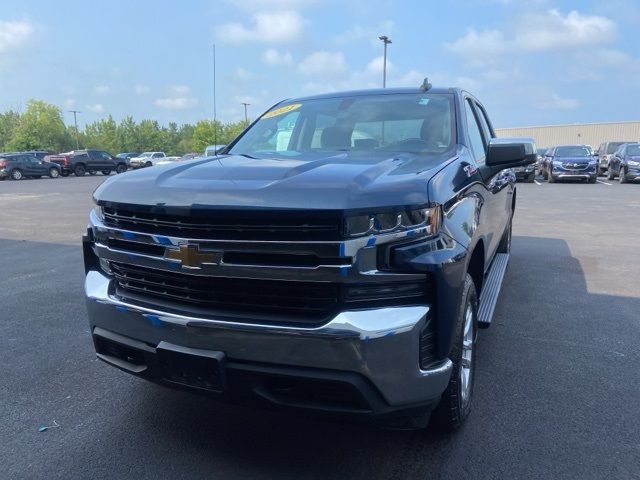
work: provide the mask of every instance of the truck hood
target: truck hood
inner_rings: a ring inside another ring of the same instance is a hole
[[[185,207],[264,208],[343,210],[400,205],[423,205],[429,202],[427,187],[428,181],[443,165],[457,155],[453,150],[441,155],[427,154],[396,154],[388,152],[352,152],[326,154],[303,158],[285,157],[256,159],[238,155],[229,155],[183,162],[129,172],[107,179],[94,193],[94,200],[103,206],[112,203],[152,206]]]

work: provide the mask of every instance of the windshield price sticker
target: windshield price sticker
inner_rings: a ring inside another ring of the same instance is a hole
[[[268,112],[261,117],[264,119],[271,118],[277,116],[293,111],[301,107],[302,104],[298,103],[296,104],[292,104],[288,105],[272,110]]]

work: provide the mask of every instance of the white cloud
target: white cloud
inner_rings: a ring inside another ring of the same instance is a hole
[[[0,21],[0,53],[21,47],[24,44],[30,39],[33,33],[34,29],[33,25],[27,21]]]
[[[323,76],[341,74],[347,70],[347,66],[343,52],[336,52],[318,51],[309,55],[300,63],[299,68],[302,73],[306,75],[321,75]]]
[[[377,75],[382,75],[384,67],[384,56],[380,56],[373,59],[367,64],[366,69],[369,73]],[[394,69],[393,65],[388,59],[386,67],[387,71],[387,76]]]
[[[262,60],[265,64],[273,66],[282,65],[290,65],[294,62],[291,54],[289,51],[281,52],[275,49],[269,49],[264,52],[262,56]]]
[[[76,100],[72,98],[66,98],[64,102],[64,107],[67,108],[72,108],[76,106]]]
[[[538,109],[549,110],[570,110],[578,108],[580,106],[580,102],[578,100],[570,98],[564,98],[554,93],[549,97],[538,104]]]
[[[301,37],[303,32],[304,19],[295,11],[288,10],[268,13],[265,12],[252,14],[252,24],[248,27],[240,23],[234,22],[225,23],[216,28],[216,35],[219,41],[229,43],[239,44],[252,42],[269,43],[289,43],[294,41]]]
[[[186,95],[190,93],[190,87],[186,85],[171,85],[170,90],[173,94],[178,95]]]
[[[317,0],[227,0],[227,2],[239,9],[251,12],[269,10],[298,9],[317,3]]]
[[[527,14],[521,21],[521,25],[528,28],[518,28],[517,43],[520,48],[533,51],[572,47],[605,43],[614,39],[616,27],[614,22],[607,17],[595,15],[584,15],[574,10],[564,17],[558,10],[552,9],[543,14]]]
[[[237,67],[234,72],[234,76],[235,76],[237,80],[245,82],[250,80],[254,78],[254,75],[249,71],[242,67]]]
[[[175,110],[179,110],[188,109],[194,107],[198,102],[197,98],[189,97],[174,97],[172,98],[162,98],[156,99],[155,104],[158,107],[166,109]]]
[[[150,89],[147,85],[141,84],[136,84],[134,87],[134,92],[139,95],[143,95],[149,93]]]
[[[607,17],[596,15],[586,15],[574,10],[565,15],[553,9],[542,13],[529,13],[522,15],[513,22],[513,32],[510,36],[497,29],[486,29],[479,31],[472,28],[463,36],[450,43],[445,43],[445,48],[467,59],[470,64],[480,66],[495,64],[500,61],[500,57],[506,54],[519,54],[526,52],[561,50],[607,43],[615,38],[616,27],[614,22]]]
[[[107,85],[96,85],[94,88],[94,92],[99,95],[104,95],[110,92],[111,88]]]
[[[99,114],[104,113],[105,109],[105,108],[102,104],[98,103],[90,105],[88,105],[85,107],[88,111]]]

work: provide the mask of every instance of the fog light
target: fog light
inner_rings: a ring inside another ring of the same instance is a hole
[[[101,258],[99,261],[100,266],[103,271],[108,275],[113,275],[113,273],[111,269],[109,261],[106,260]]]

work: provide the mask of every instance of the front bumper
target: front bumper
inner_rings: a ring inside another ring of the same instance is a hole
[[[428,322],[435,321],[430,306],[406,306],[341,312],[321,327],[309,328],[248,324],[184,316],[125,303],[111,294],[111,280],[99,271],[89,270],[84,281],[90,325],[99,358],[130,373],[171,386],[177,385],[165,377],[158,366],[156,351],[161,342],[202,352],[222,352],[225,356],[228,387],[224,392],[212,394],[225,398],[250,397],[275,405],[310,410],[348,413],[368,417],[388,416],[416,409],[428,410],[437,404],[448,383],[453,367],[448,358],[424,371],[419,365],[420,336]],[[100,347],[104,339],[135,350],[119,358]],[[329,382],[334,394],[331,398],[313,393],[315,388],[323,389]],[[307,394],[301,396],[297,387],[302,383]],[[143,360],[129,362],[127,356]]]

